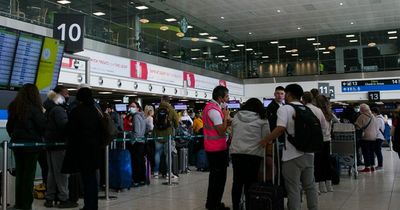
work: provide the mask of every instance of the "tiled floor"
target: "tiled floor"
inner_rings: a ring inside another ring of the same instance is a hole
[[[399,172],[400,160],[396,153],[387,151],[384,147],[384,171],[371,174],[361,174],[357,180],[351,178],[346,175],[342,175],[340,185],[334,187],[335,191],[331,193],[323,194],[319,197],[319,209],[324,210],[332,210],[336,209],[345,210],[387,210],[396,210],[400,209],[400,170]],[[117,200],[103,201],[99,201],[100,209],[109,210],[149,210],[200,210],[204,209],[208,177],[208,173],[193,171],[192,173],[180,176],[178,185],[172,186],[161,185],[164,179],[154,180],[150,186],[132,189],[121,193],[111,193],[118,196]],[[231,205],[231,200],[230,196],[232,179],[232,173],[230,167],[225,193],[223,200],[226,204]],[[43,201],[36,200],[34,204],[34,209],[47,209],[43,207]],[[306,209],[306,203],[303,203],[303,209]]]

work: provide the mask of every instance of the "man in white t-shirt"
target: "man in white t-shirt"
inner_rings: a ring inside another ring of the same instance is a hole
[[[282,160],[282,174],[285,181],[285,185],[288,196],[288,210],[301,210],[300,189],[300,184],[301,184],[306,193],[308,210],[318,210],[318,201],[314,178],[314,157],[313,153],[305,153],[298,150],[287,140],[287,134],[285,142],[286,147],[283,151]],[[270,144],[287,130],[288,134],[295,136],[295,122],[293,116],[295,115],[295,111],[293,107],[289,105],[286,105],[279,108],[277,114],[278,118],[277,121],[277,127],[263,141],[263,145]],[[285,102],[296,105],[303,105],[300,101],[303,94],[303,90],[302,87],[296,84],[291,84],[285,87]]]

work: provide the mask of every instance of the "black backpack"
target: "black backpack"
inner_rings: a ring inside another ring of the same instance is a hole
[[[171,123],[169,119],[169,112],[167,108],[159,108],[155,117],[155,127],[159,130],[164,130],[169,128],[170,126],[171,128]]]
[[[323,134],[321,129],[321,125],[319,119],[317,118],[309,107],[302,105],[298,105],[290,104],[295,110],[295,116],[293,116],[295,123],[295,136],[290,135],[286,130],[288,136],[288,140],[297,150],[308,153],[312,153],[322,151],[323,147]]]

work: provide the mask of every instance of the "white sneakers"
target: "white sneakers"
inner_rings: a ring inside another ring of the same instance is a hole
[[[322,193],[333,192],[333,189],[331,180],[327,180],[327,181],[320,182],[318,183],[319,187],[319,193]]]

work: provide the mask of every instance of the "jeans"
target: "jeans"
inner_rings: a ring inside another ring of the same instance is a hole
[[[229,164],[229,154],[228,149],[224,151],[212,152],[207,152],[207,157],[209,161],[209,167],[210,171],[209,176],[208,191],[207,195],[206,208],[209,209],[216,209],[220,205],[223,195],[226,181],[227,173],[227,168]]]
[[[287,161],[283,162],[282,167],[282,173],[285,180],[285,185],[288,195],[288,210],[301,210],[300,184],[301,184],[306,193],[307,202],[307,206],[309,210],[318,210],[318,198],[314,178],[314,156],[306,154],[297,158]]]
[[[98,190],[97,173],[94,169],[93,171],[82,171],[81,174],[84,187],[84,210],[97,210],[98,208]]]
[[[384,140],[379,139],[378,138],[375,142],[374,152],[377,158],[378,162],[378,167],[382,167],[383,165],[383,160],[382,149],[382,145]],[[373,163],[374,164],[375,160]]]
[[[14,154],[15,158],[16,174],[15,197],[15,209],[32,209],[33,197],[34,177],[35,179],[36,166],[38,159],[38,153],[30,152],[25,152],[15,151]]]
[[[262,158],[258,156],[253,155],[237,154],[232,154],[231,157],[232,157],[233,177],[232,196],[233,210],[239,210],[240,201],[243,189],[244,187],[244,193],[247,197],[247,192],[249,188],[252,183],[256,183],[257,181],[260,165]]]
[[[166,143],[160,143],[156,141],[155,142],[155,159],[154,174],[155,174],[159,173],[160,165],[160,161],[162,152],[166,155],[164,156],[168,157],[168,144]],[[166,164],[168,167],[168,158],[167,157],[166,159]]]
[[[362,151],[363,154],[365,167],[372,167],[374,163],[374,152],[376,141],[362,140],[361,139],[360,144]]]

